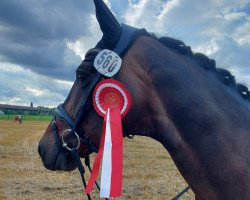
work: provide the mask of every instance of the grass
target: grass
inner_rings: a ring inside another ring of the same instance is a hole
[[[51,120],[53,116],[41,115],[22,115],[23,117],[23,121],[42,121],[47,122],[51,121]],[[3,120],[14,121],[16,115],[0,115],[0,120]]]
[[[0,196],[0,200],[4,199],[9,200],[72,200],[87,199],[83,193],[83,189],[80,176],[78,171],[66,172],[50,171],[44,168],[37,152],[38,143],[49,123],[47,122],[41,122],[27,121],[20,125],[16,124],[11,121],[0,121]],[[165,149],[158,143],[150,139],[143,137],[136,137],[132,140],[124,139],[124,164],[123,187],[123,196],[116,199],[121,200],[129,199],[134,200],[167,200],[171,199],[180,191],[187,186]],[[179,200],[188,200],[194,199],[194,194],[190,191]],[[93,199],[100,199],[98,191],[94,190],[92,195]],[[93,163],[94,155],[91,155],[91,163]],[[86,172],[86,178],[88,179],[90,173]]]

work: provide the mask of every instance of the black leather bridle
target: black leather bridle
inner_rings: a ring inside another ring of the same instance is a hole
[[[87,146],[89,148],[90,152],[96,152],[97,154],[98,149],[94,143],[91,140],[85,133],[85,132],[80,126],[80,125],[82,121],[86,116],[86,115],[90,108],[92,103],[91,100],[92,98],[90,97],[95,86],[99,81],[102,75],[98,73],[92,80],[88,89],[86,93],[86,97],[83,101],[80,108],[79,114],[76,119],[75,122],[71,117],[65,110],[63,106],[63,104],[59,104],[57,108],[55,109],[55,113],[53,121],[51,123],[52,128],[54,137],[55,139],[57,148],[64,151],[67,150],[70,152],[74,161],[77,166],[81,176],[84,187],[85,189],[86,187],[86,183],[84,175],[85,174],[85,170],[80,159],[80,157],[77,150],[80,146],[81,142]],[[63,120],[69,127],[69,129],[65,130],[60,138],[56,122],[57,119]],[[67,142],[64,137],[66,132],[67,133],[71,135],[73,134],[77,139],[77,145],[74,147],[69,146]],[[88,155],[85,159],[85,164],[88,168],[91,173],[90,160]],[[89,194],[87,194],[88,199],[91,200],[91,198]],[[97,188],[100,190],[100,186],[96,183]]]
[[[86,92],[85,99],[82,100],[82,103],[78,112],[79,114],[74,121],[71,117],[65,110],[63,104],[59,104],[55,111],[54,119],[51,123],[52,128],[54,137],[56,142],[56,145],[59,150],[67,151],[71,153],[73,159],[77,166],[81,176],[84,187],[86,189],[86,182],[84,176],[85,170],[80,159],[80,157],[77,150],[80,146],[81,142],[86,145],[89,149],[91,153],[94,152],[98,153],[98,148],[85,133],[85,132],[80,126],[81,123],[86,116],[91,107],[92,103],[92,98],[91,98],[94,88],[99,81],[103,78],[101,74],[97,72],[97,74],[91,81],[87,91]],[[122,30],[120,38],[116,46],[113,51],[120,55],[127,49],[135,32],[139,30],[133,27],[123,24],[121,25]],[[57,119],[63,120],[70,128],[63,132],[61,138],[59,134],[56,122]],[[64,137],[66,133],[73,135],[77,138],[77,145],[74,147],[69,146]],[[94,52],[95,56],[90,56],[92,61],[95,57],[101,50],[96,48],[88,50],[90,52]],[[89,156],[85,158],[85,164],[91,172],[90,161]],[[181,195],[187,191],[190,187],[189,186],[171,200],[177,200]],[[88,199],[91,200],[90,194],[87,194]],[[100,190],[100,186],[96,183],[97,188]],[[128,135],[127,135],[128,138],[134,138]],[[88,57],[84,59],[89,61]]]
[[[80,126],[81,123],[86,116],[92,104],[92,100],[91,96],[95,86],[99,82],[102,77],[101,73],[97,73],[97,74],[91,81],[87,91],[86,92],[85,99],[82,100],[82,103],[78,112],[78,115],[74,121],[71,117],[65,110],[65,109],[62,103],[55,109],[55,113],[53,121],[51,123],[53,133],[56,143],[57,148],[64,151],[66,150],[70,152],[77,166],[81,176],[84,187],[86,188],[86,182],[84,176],[85,170],[81,162],[80,157],[77,150],[80,146],[81,142],[87,146],[91,152],[96,152],[97,154],[98,148],[85,133],[83,129]],[[120,38],[116,46],[113,51],[120,55],[127,49],[134,34],[138,29],[129,26],[122,23],[121,29],[122,27]],[[70,128],[66,130],[62,133],[61,139],[59,134],[56,122],[57,119],[63,120]],[[77,140],[77,145],[74,147],[69,146],[64,137],[65,137],[66,133],[69,135],[74,135]],[[92,62],[95,57],[101,50],[99,49],[93,49],[88,50],[95,53],[94,58],[92,55]],[[89,162],[89,155],[85,160],[85,164],[91,172],[90,161]],[[90,194],[87,194],[88,199],[91,200]],[[96,183],[97,188],[100,190],[100,186]],[[84,59],[89,61],[88,57]],[[89,53],[87,52],[86,56]]]
[[[85,117],[92,104],[92,100],[91,95],[93,91],[95,86],[100,80],[102,76],[99,72],[96,75],[91,81],[87,91],[86,92],[85,99],[83,99],[78,113],[79,113],[75,121],[71,118],[69,114],[64,110],[63,104],[58,105],[58,106],[55,110],[55,114],[54,119],[51,124],[52,124],[52,127],[53,131],[56,135],[57,139],[59,139],[59,136],[57,128],[56,121],[57,118],[61,119],[66,122],[66,124],[71,128],[65,131],[67,131],[73,134],[75,134],[78,140],[78,145],[81,140],[85,145],[87,145],[92,152],[97,152],[98,148],[92,143],[90,139],[85,133],[79,126]],[[113,51],[119,55],[121,55],[128,47],[135,32],[139,31],[140,30],[122,23],[121,28],[121,34],[118,42],[113,50]],[[95,56],[102,50],[98,49],[94,48],[95,49],[90,49],[86,54],[87,56],[89,51],[90,52],[95,54],[94,56],[92,55],[90,60],[94,60]],[[63,147],[67,148],[69,151],[70,147],[65,142],[63,143],[61,142]],[[89,61],[89,57],[84,59]],[[79,147],[79,145],[76,146]]]
[[[56,136],[59,137],[59,135],[57,129],[55,129],[57,125],[56,124],[56,120],[57,118],[62,120],[71,128],[65,131],[70,132],[76,136],[78,140],[78,144],[76,148],[77,150],[79,147],[79,143],[82,142],[86,145],[87,145],[91,152],[96,152],[99,150],[96,146],[87,135],[86,135],[84,130],[79,126],[84,118],[85,118],[90,108],[92,103],[91,100],[91,95],[93,90],[95,86],[99,81],[102,75],[98,73],[92,80],[88,89],[86,92],[86,97],[83,101],[80,107],[79,114],[76,119],[75,122],[71,117],[65,110],[63,106],[63,104],[59,104],[57,108],[55,110],[54,120],[52,122],[52,128],[54,133],[58,135]],[[64,138],[62,138],[62,146],[70,150],[70,148],[66,142],[65,143]]]

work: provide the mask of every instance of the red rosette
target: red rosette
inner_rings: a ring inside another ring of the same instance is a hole
[[[131,107],[131,96],[129,92],[123,84],[118,81],[111,79],[106,79],[101,81],[96,85],[96,86],[94,90],[93,97],[93,104],[95,109],[97,113],[103,117],[104,117],[108,108],[112,109],[113,108],[119,107],[119,108],[121,112],[121,117],[123,117],[127,114]]]

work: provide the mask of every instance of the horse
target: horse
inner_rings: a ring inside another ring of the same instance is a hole
[[[224,200],[250,199],[250,92],[245,85],[237,83],[233,75],[227,70],[218,68],[215,61],[200,53],[195,53],[181,41],[167,37],[158,38],[143,29],[137,29],[130,40],[129,45],[119,54],[122,58],[122,65],[120,71],[112,78],[122,83],[129,91],[132,97],[131,111],[123,118],[123,136],[126,137],[130,134],[149,137],[161,143],[170,155],[181,174],[194,192],[196,200]],[[102,118],[95,111],[91,102],[91,96],[94,86],[104,77],[99,74],[93,66],[93,61],[99,49],[114,49],[122,36],[121,26],[107,7],[101,0],[94,0],[97,19],[103,34],[101,39],[94,48],[87,52],[84,60],[76,70],[76,79],[68,96],[62,105],[58,107],[58,113],[46,130],[39,143],[38,151],[46,169],[70,171],[76,169],[77,166],[68,152],[58,144],[63,138],[64,131],[72,128],[71,133],[83,131],[78,150],[80,157],[85,158],[94,151],[92,146],[99,148],[102,126]],[[72,142],[77,142],[72,137]]]
[[[14,122],[14,123],[19,122],[21,124],[23,119],[22,115],[17,115],[16,117],[15,115]]]

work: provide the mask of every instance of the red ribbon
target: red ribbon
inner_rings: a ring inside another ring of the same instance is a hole
[[[92,190],[96,180],[100,166],[101,159],[105,148],[105,140],[106,134],[110,134],[111,138],[111,161],[109,157],[104,159],[111,164],[111,176],[104,177],[105,180],[110,180],[110,183],[106,183],[101,183],[101,196],[104,197],[116,197],[121,196],[122,192],[122,177],[123,155],[123,137],[122,130],[121,115],[120,110],[117,106],[116,108],[108,109],[106,112],[104,120],[102,133],[99,150],[94,163],[92,172],[87,186],[85,192],[89,194]],[[108,127],[107,123],[110,123],[110,130],[106,128]],[[103,171],[102,170],[102,174],[110,174]],[[111,133],[106,133],[106,131],[110,131]],[[105,166],[103,166],[102,169],[105,170]],[[106,121],[108,117],[110,121]],[[102,187],[107,184],[107,187]],[[108,116],[109,113],[109,117]]]
[[[115,108],[110,110],[110,119],[111,129],[112,149],[112,167],[111,186],[110,197],[116,197],[121,196],[122,190],[122,177],[123,157],[123,140],[122,127],[120,110],[119,108]]]
[[[88,182],[85,192],[89,194],[92,190],[98,175],[102,158],[102,169],[100,191],[100,196],[108,198],[111,197],[117,197],[121,196],[122,192],[122,178],[123,156],[123,140],[122,125],[121,118],[125,116],[129,110],[131,106],[131,98],[129,93],[127,89],[119,82],[112,79],[106,79],[98,83],[94,91],[93,96],[93,103],[94,107],[98,114],[104,117],[103,128],[98,152],[96,158],[94,162],[93,169]]]
[[[99,170],[102,156],[104,147],[105,132],[106,126],[106,121],[107,115],[105,115],[103,126],[101,138],[99,149],[99,150],[95,159],[92,170],[91,175],[90,177],[86,188],[85,191],[88,194],[90,194],[92,190],[95,183],[96,179],[98,175]]]

